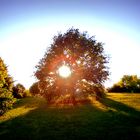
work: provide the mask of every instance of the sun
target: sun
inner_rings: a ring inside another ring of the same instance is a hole
[[[71,71],[70,67],[69,67],[65,65],[61,66],[58,70],[58,73],[61,77],[66,78],[70,76],[71,75]]]

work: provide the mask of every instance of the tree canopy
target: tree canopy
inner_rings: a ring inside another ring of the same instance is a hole
[[[94,89],[101,88],[99,89],[103,88],[103,84],[107,78],[109,74],[107,65],[108,61],[108,58],[104,53],[103,43],[99,42],[96,41],[94,37],[89,37],[87,33],[87,32],[80,33],[78,29],[72,29],[74,28],[70,29],[65,33],[64,34],[60,33],[56,36],[54,36],[53,41],[53,42],[48,50],[40,61],[38,65],[36,66],[37,70],[36,69],[35,75],[38,80],[38,81],[40,92],[43,95],[50,101],[57,98],[63,97],[68,94],[69,94],[72,99],[75,100],[75,96],[80,93],[81,93],[81,95],[94,93]],[[58,69],[62,66],[64,66],[64,65],[69,67],[71,71],[71,75],[69,77],[65,78],[61,77],[58,73]],[[86,91],[88,90],[89,92]],[[82,92],[85,91],[87,92]]]

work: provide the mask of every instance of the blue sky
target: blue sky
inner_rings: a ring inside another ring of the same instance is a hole
[[[136,74],[140,77],[140,54],[139,56],[140,48],[140,38],[139,40],[140,32],[140,9],[140,0],[56,0],[0,0],[0,55],[8,66],[9,74],[14,77],[14,80],[23,84],[28,88],[35,80],[33,76],[33,72],[35,71],[35,66],[42,57],[52,41],[53,36],[57,34],[59,31],[64,32],[71,27],[78,28],[82,31],[87,31],[91,36],[95,35],[96,39],[104,43],[105,53],[110,55],[110,79],[106,83],[107,86],[111,85],[116,82],[125,74]]]

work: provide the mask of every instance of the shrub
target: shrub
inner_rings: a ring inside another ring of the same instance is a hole
[[[9,109],[11,109],[16,100],[13,96],[12,93],[13,92],[11,92],[6,89],[1,89],[0,94],[0,115],[1,115],[7,111]]]

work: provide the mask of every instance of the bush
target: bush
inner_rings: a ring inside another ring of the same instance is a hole
[[[6,89],[1,89],[0,94],[0,115],[4,114],[7,110],[12,108],[13,105],[16,101],[17,100],[13,97],[12,92],[11,92]]]

